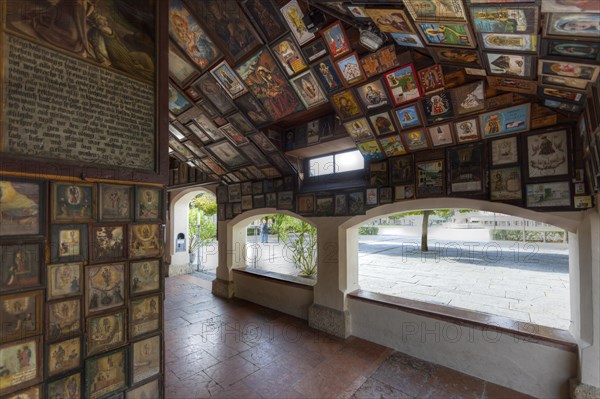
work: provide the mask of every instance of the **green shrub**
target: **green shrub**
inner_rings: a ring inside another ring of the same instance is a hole
[[[379,228],[375,226],[361,226],[363,227],[359,227],[359,235],[378,235],[378,232]]]

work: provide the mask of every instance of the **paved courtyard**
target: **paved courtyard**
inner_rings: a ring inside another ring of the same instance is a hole
[[[568,330],[570,321],[570,306],[567,244],[531,244],[519,242],[490,242],[488,231],[484,229],[449,229],[442,227],[431,227],[429,233],[429,253],[420,253],[420,230],[415,227],[395,227],[391,228],[380,228],[378,236],[359,236],[359,284],[362,289],[400,297],[504,316],[517,320]],[[247,248],[247,265],[258,269],[293,275],[298,274],[283,247],[272,236],[267,244],[255,243],[254,237],[249,237]],[[216,256],[209,256],[206,272],[213,273],[216,266]]]

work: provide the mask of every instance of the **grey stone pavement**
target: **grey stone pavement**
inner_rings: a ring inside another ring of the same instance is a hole
[[[554,244],[490,241],[487,229],[449,229],[442,227],[432,227],[429,231],[429,253],[420,253],[420,230],[416,227],[381,227],[378,236],[359,236],[359,284],[362,289],[394,296],[508,317],[512,319],[568,330],[570,322],[570,300],[567,244]],[[282,247],[272,235],[267,244],[255,243],[255,237],[249,236],[247,247],[247,266],[293,276],[298,274]],[[204,272],[207,276],[213,275],[216,265],[215,256],[209,255]]]

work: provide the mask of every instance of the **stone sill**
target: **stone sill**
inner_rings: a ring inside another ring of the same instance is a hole
[[[459,325],[470,326],[484,330],[495,331],[511,334],[517,339],[553,347],[567,351],[577,353],[577,344],[569,331],[513,320],[506,317],[455,308],[397,297],[363,290],[357,290],[348,294],[348,298],[364,302],[371,303],[419,315],[441,320]]]
[[[251,276],[262,280],[266,280],[281,284],[309,290],[313,290],[314,285],[316,285],[316,280],[297,276],[293,276],[259,269],[248,267],[243,267],[245,268],[233,269],[233,273],[243,274]]]

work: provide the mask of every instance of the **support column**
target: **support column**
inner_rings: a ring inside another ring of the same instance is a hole
[[[314,288],[314,303],[309,309],[308,321],[311,327],[345,339],[351,334],[350,314],[346,306],[345,296],[347,292],[345,255],[346,237],[339,237],[339,226],[348,218],[329,217],[327,218],[315,218],[311,220],[317,228],[318,242],[318,252],[317,283]]]
[[[241,267],[245,266],[246,254],[246,227],[243,223],[235,225],[230,221],[218,221],[218,265],[216,271],[216,278],[212,283],[212,293],[217,296],[230,299],[234,296],[233,275],[232,269],[236,267]]]

